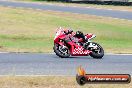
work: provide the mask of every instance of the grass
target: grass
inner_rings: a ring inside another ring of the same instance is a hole
[[[128,84],[86,84],[83,86],[78,85],[75,78],[75,77],[58,76],[37,76],[39,77],[35,76],[37,77],[33,76],[1,76],[0,79],[1,79],[0,82],[0,87],[3,88],[131,88],[132,84],[132,83]]]
[[[66,28],[70,27],[74,29],[74,31],[79,30],[80,30],[86,33],[93,33],[97,35],[97,39],[93,40],[99,43],[104,47],[105,51],[111,53],[111,52],[116,53],[132,53],[132,40],[131,42],[132,34],[132,21],[115,19],[110,18],[106,17],[102,17],[87,15],[73,14],[69,13],[65,13],[50,11],[41,11],[28,9],[12,8],[4,7],[0,7],[0,42],[0,51],[15,52],[52,52],[53,43],[53,39],[55,34],[56,27],[57,28],[61,26]]]
[[[37,0],[14,0],[17,1],[26,1],[38,3],[45,4],[52,4],[59,5],[72,6],[86,7],[98,8],[105,9],[121,10],[123,10],[132,11],[132,6],[123,6],[109,5],[100,5],[94,4],[90,4],[80,3],[82,4],[78,3],[71,3],[61,2],[57,1],[59,2],[55,1],[49,1],[51,2],[45,1],[43,1],[39,0],[41,1]],[[129,0],[129,2],[132,2],[132,0]]]

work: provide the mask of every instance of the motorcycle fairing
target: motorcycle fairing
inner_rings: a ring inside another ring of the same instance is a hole
[[[88,50],[86,50],[81,46],[77,45],[73,42],[69,42],[67,43],[71,46],[70,51],[70,52],[72,56],[85,56],[90,55],[88,54],[92,52]]]

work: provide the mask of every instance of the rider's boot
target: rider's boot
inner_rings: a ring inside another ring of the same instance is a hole
[[[83,45],[84,48],[87,49],[87,47],[90,43],[90,42],[85,36],[85,43]]]

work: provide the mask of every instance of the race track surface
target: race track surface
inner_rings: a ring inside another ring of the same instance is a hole
[[[93,58],[89,56],[79,57],[63,58],[63,59],[58,57],[54,54],[50,54],[34,53],[0,53],[0,75],[62,75],[75,76],[77,72],[77,67],[81,65],[86,71],[86,72],[90,74],[95,73],[112,73],[116,74],[118,73],[131,74],[132,76],[132,55],[105,55],[103,59],[93,59]]]
[[[6,1],[0,1],[0,5],[2,6],[6,6],[19,7],[30,8],[34,9],[49,10],[57,11],[66,12],[76,13],[83,14],[87,14],[101,16],[110,17],[123,19],[132,20],[132,12],[125,11],[111,10],[99,9],[93,8],[77,7],[63,6],[51,5],[45,4],[29,3],[18,2]]]

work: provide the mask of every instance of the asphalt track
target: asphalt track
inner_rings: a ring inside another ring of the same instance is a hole
[[[63,6],[51,5],[45,4],[29,3],[20,2],[4,1],[0,1],[0,5],[3,6],[8,6],[17,7],[30,8],[34,9],[49,10],[57,11],[66,12],[76,13],[83,14],[87,14],[101,16],[110,17],[123,19],[132,20],[132,12],[125,11],[111,10],[99,9],[93,8],[77,7]]]
[[[121,74],[119,73],[127,74],[131,74],[132,76],[132,55],[105,55],[103,59],[93,59],[93,58],[89,56],[79,57],[63,58],[59,58],[54,54],[33,53],[32,53],[0,53],[0,75],[62,75],[75,76],[77,72],[77,67],[81,65],[86,71],[86,72],[90,74],[95,73],[101,74],[105,73]]]
[[[132,76],[132,55],[105,55],[103,59],[94,59],[89,56],[85,57],[80,57],[62,58],[64,59],[58,58],[55,54],[51,54],[33,53],[0,53],[0,75],[73,75],[75,76],[77,72],[76,71],[78,66],[82,65],[82,66],[87,72],[88,73],[93,73],[100,74],[105,73],[105,74],[109,73],[118,74],[122,73],[125,74],[131,74]],[[4,1],[0,1],[0,5],[3,6],[21,7],[28,8],[38,9],[45,10],[52,10],[56,11],[67,12],[83,14],[88,14],[100,16],[112,17],[116,18],[127,19],[132,20],[132,12],[122,11],[111,10],[107,10],[91,8],[72,7],[62,6],[51,5],[43,4],[45,5],[40,4],[30,3],[16,2]]]

